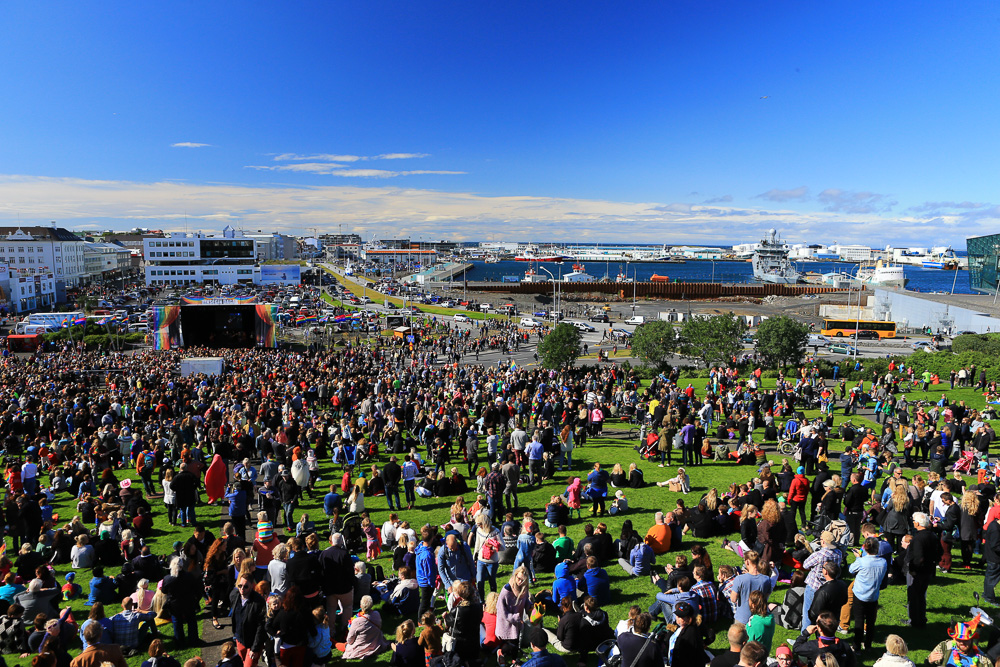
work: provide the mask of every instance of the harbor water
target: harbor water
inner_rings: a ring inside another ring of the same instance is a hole
[[[744,261],[722,261],[690,260],[683,264],[663,263],[617,263],[583,262],[586,272],[599,281],[606,276],[613,281],[620,273],[641,282],[650,280],[653,274],[684,282],[712,282],[735,283],[754,282],[751,263]],[[500,282],[505,276],[523,278],[525,271],[534,266],[539,274],[548,275],[542,267],[558,277],[573,270],[573,262],[553,263],[535,263],[511,261],[503,261],[492,263],[476,260],[466,276],[470,282],[483,281]],[[954,284],[954,293],[971,294],[968,271],[949,271],[911,266],[905,266],[905,274],[909,281],[907,290],[923,292],[951,292]],[[854,274],[858,265],[846,262],[795,262],[796,269],[804,273],[808,272],[822,274],[837,272]],[[457,275],[456,282],[462,278]]]

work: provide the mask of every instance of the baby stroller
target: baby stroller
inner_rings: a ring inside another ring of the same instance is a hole
[[[349,553],[357,553],[365,550],[366,540],[362,527],[362,517],[358,514],[350,514],[345,518],[341,533],[345,541],[346,548]]]
[[[958,461],[954,465],[953,469],[955,472],[959,472],[963,474],[971,474],[971,469],[975,462],[975,453],[972,451],[963,451]]]
[[[636,449],[638,450],[642,458],[651,460],[659,455],[658,446],[658,439],[651,439],[647,438],[638,445]]]

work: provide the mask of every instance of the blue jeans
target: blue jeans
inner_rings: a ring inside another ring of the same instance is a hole
[[[559,470],[563,470],[564,464],[566,468],[572,468],[572,450],[564,452],[560,452],[560,465]]]
[[[31,478],[23,479],[22,484],[23,491],[26,495],[30,497],[37,493],[38,489],[38,480],[36,476]]]
[[[807,585],[805,588],[803,599],[801,631],[802,629],[803,633],[812,622],[809,618],[809,610],[813,601],[816,591]]]
[[[386,498],[389,510],[397,510],[402,509],[400,501],[398,485],[386,485],[385,490]],[[393,499],[395,499],[395,504],[393,503]]]
[[[283,503],[284,518],[287,530],[290,531],[294,530],[294,526],[295,524],[293,515],[295,507],[295,502]]]
[[[196,523],[195,510],[195,505],[183,505],[179,507],[180,520],[182,524],[187,525]]]
[[[533,563],[533,559],[531,556],[525,557],[523,552],[519,550],[515,558],[513,569],[516,570],[522,563],[528,568],[530,579],[533,583],[535,579],[535,575]]]
[[[404,480],[403,484],[404,484],[405,497],[408,505],[415,505],[415,479],[410,479],[408,480]]]
[[[491,518],[494,518],[498,516],[498,511],[502,512],[503,508],[503,502],[502,497],[487,496],[487,501]]]
[[[485,600],[485,584],[488,579],[491,591],[496,593],[497,587],[496,574],[497,576],[498,563],[493,563],[486,561],[478,560],[476,578],[479,595],[481,600]]]

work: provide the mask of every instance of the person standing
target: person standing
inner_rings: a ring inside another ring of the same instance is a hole
[[[385,492],[387,504],[390,511],[402,510],[399,495],[399,485],[402,475],[402,469],[398,464],[396,456],[391,456],[388,463],[383,466],[381,474],[385,488]]]
[[[417,576],[417,583],[420,595],[420,601],[417,618],[422,618],[424,613],[433,609],[433,596],[436,580],[438,576],[438,570],[433,548],[433,535],[429,526],[422,526],[421,531],[421,543],[416,547],[415,557]]]
[[[198,481],[194,474],[189,471],[187,463],[181,463],[179,471],[174,477],[171,485],[175,498],[175,503],[178,509],[181,525],[186,527],[196,523],[195,508],[198,496]]]
[[[833,548],[834,536],[828,531],[824,531],[820,537],[821,548],[810,555],[803,563],[803,568],[809,571],[806,581],[803,606],[803,610],[810,610],[815,593],[825,582],[824,565],[830,561],[839,566],[842,560],[841,552]],[[810,625],[809,614],[804,612],[801,629],[804,633]]]
[[[232,630],[238,654],[243,661],[243,667],[256,667],[263,650],[267,635],[265,627],[266,623],[266,611],[264,598],[253,589],[253,582],[241,575],[230,595],[232,615]]]
[[[544,448],[542,443],[539,439],[539,433],[536,429],[531,440],[526,447],[529,469],[529,485],[533,486],[536,484],[541,485],[543,473],[542,468]]]
[[[931,528],[931,522],[926,513],[918,512],[913,515],[912,519],[915,530],[909,546],[906,550],[905,563],[908,569],[907,582],[907,601],[909,617],[899,623],[917,628],[923,628],[927,626],[926,607],[926,596],[931,577],[935,574],[938,563],[943,553],[940,540]]]
[[[983,549],[983,553],[986,563],[986,567],[984,579],[984,599],[989,603],[995,606],[1000,606],[1000,601],[996,596],[995,588],[1000,581],[1000,521],[992,520],[986,528]]]
[[[886,559],[879,556],[880,540],[876,537],[866,537],[863,547],[865,553],[850,565],[849,571],[855,575],[854,588],[854,651],[859,654],[863,646],[865,650],[871,649],[878,608],[878,602],[881,584],[887,572],[888,566]]]
[[[346,550],[344,538],[339,532],[330,536],[330,546],[318,555],[321,572],[322,590],[326,599],[327,618],[332,620],[330,631],[332,637],[339,632],[343,633],[346,629],[354,607],[354,593],[356,578],[351,556]]]
[[[190,573],[183,571],[181,559],[175,559],[170,566],[170,574],[162,580],[162,591],[166,598],[167,607],[170,611],[174,629],[174,636],[178,647],[194,646],[198,641],[198,621],[197,617],[199,604],[198,583]],[[185,635],[185,625],[187,630],[187,635]]]
[[[404,464],[402,467],[402,477],[407,505],[407,509],[412,509],[415,504],[415,488],[416,480],[420,473],[418,465],[411,460],[411,456],[408,454],[404,456]]]

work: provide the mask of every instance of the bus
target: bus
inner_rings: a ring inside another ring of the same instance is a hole
[[[842,337],[853,337],[856,332],[872,331],[880,338],[894,338],[896,334],[896,322],[888,321],[854,320],[840,320],[824,319],[821,332],[823,336]]]

